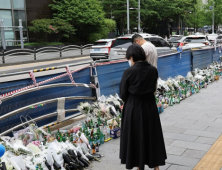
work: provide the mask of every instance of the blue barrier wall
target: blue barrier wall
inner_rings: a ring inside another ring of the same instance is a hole
[[[0,106],[0,116],[17,109],[34,103],[42,101],[60,97],[75,96],[92,96],[92,91],[90,88],[82,87],[58,87],[54,88],[51,88],[33,92],[16,97],[3,102]],[[38,117],[42,115],[51,113],[57,111],[57,102],[53,103],[47,104],[45,106],[34,109],[30,109],[19,113],[15,115],[0,121],[0,133],[8,129],[17,125],[21,122],[20,119],[20,115],[29,115],[33,118]],[[31,79],[24,79],[26,80],[21,80],[10,82],[2,83],[0,86],[0,90],[1,94],[2,94],[24,87],[34,84]],[[75,73],[73,75],[75,82],[79,83],[83,83],[90,84],[90,72],[89,68]],[[68,100],[65,104],[65,109],[73,109],[78,105],[81,100]],[[65,83],[69,83],[71,82],[68,76],[66,76],[48,83],[46,84]],[[46,120],[39,121],[38,124],[40,126],[45,124],[56,120],[56,117],[53,117]],[[36,78],[38,82],[54,77],[62,73],[53,75]],[[68,116],[72,115],[74,113],[69,113],[65,115]]]
[[[182,53],[181,58],[179,53],[159,57],[158,62],[158,70],[160,78],[165,79],[179,75],[186,76],[187,72],[191,71],[191,66],[193,61],[194,68],[204,68],[213,61],[218,61],[220,56],[219,50],[214,51],[214,49],[206,49],[190,52],[192,51],[186,51]],[[82,87],[58,87],[56,88],[44,89],[19,96],[3,102],[0,106],[0,116],[17,109],[34,103],[46,100],[60,97],[75,96],[92,96],[92,90],[88,88]],[[129,67],[128,62],[122,62],[124,63],[119,63],[97,66],[97,72],[98,78],[100,85],[101,95],[108,95],[112,94],[119,93],[119,86],[122,76],[123,72]],[[38,117],[42,115],[51,113],[56,111],[57,107],[57,103],[53,103],[47,104],[45,106],[34,109],[30,109],[22,112],[9,118],[0,121],[0,133],[10,128],[20,124],[20,115],[29,115],[33,118]],[[21,80],[10,82],[0,83],[0,94],[2,94],[28,86],[34,83],[32,81],[29,77],[29,79]],[[88,68],[72,74],[74,79],[77,83],[84,83],[89,84],[90,80],[90,69]],[[66,102],[66,109],[73,109],[78,105],[81,100],[70,100]],[[66,76],[48,83],[46,84],[65,83],[70,83],[70,80],[68,76]],[[38,122],[39,126],[55,121],[57,117],[53,117]],[[56,76],[62,74],[62,73],[57,74],[39,77],[37,78],[37,82],[39,82]],[[76,113],[70,113],[65,115],[67,116],[71,115]]]
[[[119,93],[119,86],[124,70],[125,70],[130,67],[129,66],[128,62],[125,62],[121,63],[111,64],[107,65],[97,66],[97,70],[98,78],[100,85],[100,91],[101,95],[107,95]]]
[[[212,49],[212,61],[219,61],[220,59],[220,55],[222,55],[219,51],[219,48],[217,48],[215,52],[215,49]]]
[[[206,68],[208,64],[212,63],[213,59],[212,58],[212,51],[213,53],[212,49],[203,49],[205,50],[200,50],[194,51],[192,52],[193,60],[193,69],[197,68],[202,69]]]
[[[186,76],[188,71],[192,70],[191,69],[191,53],[190,51],[186,51],[182,53],[180,57],[180,53],[175,54],[161,57],[158,58],[158,69],[159,77],[162,79],[166,79],[169,77],[174,77],[178,75]]]

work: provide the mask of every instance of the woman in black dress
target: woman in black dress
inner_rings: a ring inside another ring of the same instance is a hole
[[[165,147],[161,125],[154,94],[156,89],[156,85],[158,77],[158,73],[157,69],[146,61],[145,53],[141,46],[134,44],[127,49],[126,56],[131,66],[131,67],[124,71],[120,86],[120,95],[125,103],[124,105],[121,126],[120,158],[122,164],[126,164],[126,169],[131,169],[137,166],[139,170],[144,170],[144,166],[147,165],[155,170],[159,170],[159,166],[165,165],[165,161],[167,157]]]

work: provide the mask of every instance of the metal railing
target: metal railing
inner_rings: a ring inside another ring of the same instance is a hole
[[[32,48],[34,49],[28,48],[20,49],[4,50],[0,51],[0,62],[4,63],[3,64],[7,63],[8,60],[12,59],[19,58],[19,62],[22,62],[22,60],[25,60],[20,57],[27,57],[31,60],[36,60],[45,59],[41,56],[47,55],[45,54],[49,55],[51,54],[54,56],[49,58],[63,57],[65,53],[77,51],[79,54],[73,55],[72,53],[72,56],[76,56],[89,55],[89,53],[85,52],[94,44],[88,44],[79,46],[75,45],[59,46],[60,47],[50,46],[38,48]]]
[[[59,110],[63,110],[66,112],[64,113],[73,112],[79,111],[77,109],[73,109],[65,110],[65,103],[62,105],[60,103],[60,107],[62,106],[62,108],[57,109],[57,111],[53,113],[48,114],[41,116],[38,117],[27,122],[23,123],[20,124],[14,127],[7,130],[0,134],[0,136],[5,135],[12,132],[12,131],[21,127],[24,125],[30,123],[28,122],[43,120],[43,119],[55,116],[58,116]],[[57,106],[58,105],[60,101],[58,100],[61,98],[54,98],[56,99],[52,99],[35,103],[34,104],[23,107],[8,113],[0,117],[0,121],[5,119],[9,117],[19,113],[28,109],[32,106],[34,105],[38,105],[42,103],[48,104],[51,103],[57,102]],[[92,100],[96,100],[96,97],[84,96],[72,96],[70,97],[64,97],[65,100],[72,100],[83,99]],[[75,114],[74,117],[80,116],[82,114]],[[66,119],[62,120],[65,121]]]

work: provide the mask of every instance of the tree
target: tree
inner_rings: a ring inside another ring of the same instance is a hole
[[[196,0],[196,4],[193,6],[192,10],[191,10],[185,14],[184,19],[184,20],[186,23],[188,27],[194,27],[192,28],[196,29],[200,27],[204,27],[202,26],[206,25],[206,5],[202,3],[202,0]]]
[[[45,36],[41,36],[36,36],[36,40],[37,39],[40,41],[48,41],[48,36],[51,34],[56,34],[57,40],[55,41],[60,41],[62,37],[66,37],[67,38],[75,33],[75,30],[73,26],[68,23],[61,20],[47,19],[36,19],[38,20],[34,20],[31,22],[32,26],[29,26],[29,30],[32,32],[36,33],[36,34],[37,35],[37,33],[41,33],[41,34]]]
[[[216,26],[215,28],[219,26],[221,23],[222,25],[222,0],[214,0],[214,25]],[[206,8],[206,25],[212,25],[212,10],[209,10],[213,3],[212,0],[208,0],[208,5],[207,3],[205,10]]]
[[[89,36],[90,33],[98,33],[98,30],[100,30],[101,26],[105,21],[105,13],[101,4],[101,1],[97,0],[83,0],[85,1],[79,0],[53,0],[53,3],[49,5],[53,11],[54,13],[53,12],[54,19],[60,19],[70,23],[70,24],[74,25],[77,29],[77,33],[79,37],[80,40],[86,40]]]
[[[108,33],[110,32],[114,32],[116,29],[116,22],[114,20],[110,19],[104,19],[104,21],[98,29],[94,32],[89,35],[89,41],[92,42],[93,42],[99,39],[106,38],[107,38]]]
[[[190,10],[195,3],[195,0],[141,0],[141,8],[140,12],[141,16],[141,26],[142,28],[146,28],[149,30],[153,30],[149,33],[154,32],[158,32],[161,28],[160,26],[162,21],[164,21],[164,19],[167,23],[169,19],[174,19],[172,20],[177,21],[180,14],[182,18],[184,14],[189,8]],[[126,18],[127,13],[126,8],[126,0],[114,0],[116,1],[108,0],[103,0],[103,3],[104,11],[106,11],[106,17],[111,18],[111,12],[112,10],[112,15],[117,23],[117,27],[121,30],[121,34],[126,27],[127,16]],[[136,10],[130,10],[130,28],[137,27],[138,22],[137,21],[138,11]],[[138,8],[138,0],[131,0],[129,1],[130,7]]]
[[[127,1],[125,0],[103,0],[102,3],[104,11],[106,11],[106,17],[109,18],[114,17],[114,19],[117,23],[117,27],[120,29],[121,33],[122,34],[127,26]],[[131,31],[133,27],[137,26],[137,18],[138,14],[137,10],[130,10],[130,25]],[[129,0],[129,3],[130,7],[135,8],[138,6],[137,0]],[[112,12],[112,17],[111,15]]]

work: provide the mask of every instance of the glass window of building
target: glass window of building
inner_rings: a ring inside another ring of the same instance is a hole
[[[1,9],[11,9],[11,1],[9,0],[0,0],[0,5],[1,3],[0,8]]]
[[[24,0],[13,0],[13,8],[16,9],[25,9],[25,5]]]
[[[0,10],[0,19],[3,19],[5,27],[6,26],[12,26],[12,18],[11,11],[9,10]],[[5,28],[5,30],[12,30],[12,28]]]
[[[19,19],[23,20],[22,21],[23,30],[25,30],[27,26],[26,25],[26,14],[24,10],[14,10],[14,18],[15,26],[19,26]],[[17,27],[16,30],[18,30]]]

